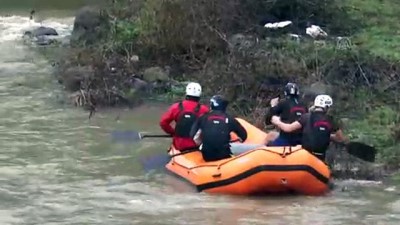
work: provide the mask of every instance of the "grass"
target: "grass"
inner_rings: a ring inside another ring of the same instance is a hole
[[[347,135],[353,140],[360,141],[375,146],[379,151],[379,157],[380,161],[388,165],[397,168],[399,167],[400,157],[400,147],[399,140],[396,139],[394,132],[400,122],[400,117],[396,110],[388,106],[381,106],[377,107],[370,112],[365,114],[362,119],[354,120],[349,120],[348,128],[350,128],[346,130]]]
[[[362,21],[363,25],[361,29],[352,37],[352,42],[365,49],[369,50],[371,54],[386,59],[396,62],[400,61],[400,32],[400,1],[396,0],[348,0],[344,2],[349,8],[352,17],[358,21]],[[381,107],[373,107],[372,111],[366,113],[357,120],[350,120],[348,126],[350,129],[346,131],[350,137],[357,139],[376,146],[379,150],[379,157],[381,161],[394,166],[399,166],[400,156],[400,146],[399,141],[393,135],[394,129],[396,129],[400,121],[397,111],[386,105]],[[360,102],[369,102],[371,96],[361,95],[365,98]],[[400,180],[400,175],[397,176]]]
[[[352,17],[356,19],[360,20],[364,23],[364,27],[353,37],[353,43],[357,43],[362,47],[370,50],[372,54],[392,60],[399,61],[400,59],[400,51],[397,50],[400,48],[400,1],[396,0],[348,0],[344,2],[349,6]]]

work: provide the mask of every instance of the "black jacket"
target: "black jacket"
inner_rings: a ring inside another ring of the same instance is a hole
[[[201,129],[202,148],[201,150],[205,161],[211,161],[218,160],[230,157],[231,153],[230,148],[230,133],[232,132],[236,133],[238,137],[245,141],[247,138],[247,132],[243,127],[236,119],[225,113],[221,111],[215,111],[215,110],[201,116],[193,125],[190,133],[191,137],[194,137],[199,129]]]

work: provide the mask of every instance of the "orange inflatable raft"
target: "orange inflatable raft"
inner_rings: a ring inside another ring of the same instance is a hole
[[[330,178],[330,171],[327,165],[299,146],[291,147],[269,147],[264,146],[248,151],[228,159],[211,162],[205,162],[202,157],[201,152],[197,151],[184,154],[173,157],[165,167],[171,172],[188,181],[196,187],[198,191],[203,191],[209,193],[229,194],[240,195],[264,194],[281,193],[295,193],[309,195],[322,195],[328,191],[328,185]],[[244,143],[263,143],[268,134],[241,119],[238,119],[248,132],[248,140]],[[172,145],[170,152],[171,155],[179,153]],[[236,138],[233,134],[232,141]]]

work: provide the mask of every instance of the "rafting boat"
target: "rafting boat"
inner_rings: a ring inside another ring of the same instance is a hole
[[[258,145],[260,146],[230,158],[206,163],[203,159],[200,151],[191,152],[173,157],[166,166],[167,170],[186,180],[196,187],[199,192],[203,191],[209,193],[241,195],[288,193],[295,193],[309,195],[321,195],[325,193],[329,190],[328,185],[330,178],[330,171],[327,165],[311,154],[300,146],[288,147],[267,147],[263,145]],[[245,143],[256,144],[260,144],[264,142],[268,134],[259,129],[242,119],[238,119],[248,132],[248,138]],[[172,145],[169,154],[172,155],[179,153]],[[237,137],[232,134],[232,141]]]

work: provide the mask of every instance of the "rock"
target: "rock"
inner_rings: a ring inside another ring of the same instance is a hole
[[[168,71],[166,71],[163,69],[159,67],[151,67],[144,70],[143,75],[144,80],[145,80],[151,83],[157,82],[157,83],[161,82],[162,83],[169,81],[169,76]]]
[[[139,56],[135,55],[134,55],[130,57],[130,61],[134,63],[138,62],[139,60]]]
[[[249,49],[253,47],[258,43],[258,38],[251,35],[244,35],[239,33],[231,36],[228,41],[233,48],[241,50],[244,49]]]
[[[102,21],[102,16],[99,9],[92,7],[86,6],[77,11],[75,17],[73,30],[71,36],[71,42],[76,43],[81,41],[87,44],[90,44],[94,42],[99,38],[100,34],[98,29],[101,25],[103,20]]]
[[[54,44],[59,42],[58,41],[57,39],[50,38],[47,36],[46,36],[42,35],[44,36],[38,36],[32,39],[32,41],[38,45],[43,46]]]
[[[36,28],[32,30],[26,31],[24,32],[24,36],[36,37],[41,36],[58,36],[58,34],[56,30],[54,28],[41,26],[41,27]]]
[[[58,43],[58,37],[59,37],[57,32],[54,28],[41,26],[41,27],[36,28],[31,30],[25,31],[23,36],[25,40],[38,45],[40,46],[44,46],[56,43]]]
[[[131,84],[132,82],[132,87],[136,90],[143,92],[147,92],[150,86],[147,82],[138,78],[134,77],[133,79],[132,77]]]

